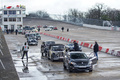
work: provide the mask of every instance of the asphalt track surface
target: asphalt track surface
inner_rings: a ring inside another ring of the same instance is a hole
[[[101,52],[99,52],[99,59],[98,63],[94,65],[93,72],[78,72],[68,73],[65,69],[64,71],[62,62],[58,61],[54,62],[49,61],[47,58],[43,57],[41,59],[40,46],[42,42],[42,41],[53,40],[57,43],[67,44],[68,42],[63,41],[53,38],[47,36],[41,35],[42,36],[42,40],[39,41],[39,45],[37,46],[30,46],[29,55],[29,61],[28,63],[29,73],[25,73],[22,71],[23,67],[22,60],[21,62],[21,57],[20,57],[13,51],[17,49],[17,43],[23,44],[26,40],[24,37],[25,36],[20,34],[18,35],[13,35],[9,34],[11,35],[5,35],[6,40],[10,50],[14,63],[17,71],[20,78],[20,80],[38,80],[42,79],[47,80],[119,80],[120,78],[120,72],[119,74],[120,68],[120,61],[119,57],[114,56]],[[83,52],[87,52],[88,53],[92,51],[91,49],[83,47]]]
[[[69,42],[62,41],[57,39],[42,35],[42,40],[39,41],[39,45],[37,46],[30,46],[29,55],[29,60],[28,65],[29,69],[29,73],[25,73],[22,71],[23,67],[20,54],[18,54],[15,52],[18,48],[17,45],[18,43],[22,45],[27,40],[23,37],[25,36],[20,34],[18,35],[11,34],[7,35],[5,33],[5,37],[13,60],[17,71],[20,78],[20,80],[42,80],[40,79],[49,80],[119,80],[120,78],[120,72],[119,74],[120,68],[120,61],[119,57],[114,56],[101,52],[99,52],[99,59],[98,63],[94,65],[93,71],[92,73],[86,72],[69,73],[65,70],[63,68],[62,62],[56,61],[58,62],[52,62],[45,58],[46,57],[41,58],[40,47],[42,41],[51,40],[53,40],[59,43],[67,44]],[[120,32],[103,30],[94,29],[86,28],[78,26],[67,24],[59,22],[56,22],[44,20],[33,20],[27,19],[24,21],[24,25],[28,25],[32,26],[37,25],[50,25],[57,26],[58,28],[58,30],[54,31],[44,31],[44,29],[41,29],[41,31],[47,33],[59,36],[63,36],[69,38],[75,39],[77,40],[86,42],[94,44],[94,41],[97,41],[99,45],[106,47],[110,47],[111,49],[120,50],[120,43],[119,45],[120,39]],[[87,48],[83,47],[83,52],[87,52],[88,53],[92,52],[92,49]],[[65,31],[63,32],[61,32],[61,28],[62,26],[65,27]],[[68,28],[70,29],[70,32],[66,32],[67,27]]]

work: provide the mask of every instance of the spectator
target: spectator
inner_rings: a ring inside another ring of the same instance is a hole
[[[7,34],[9,34],[9,30],[7,28],[6,30]]]
[[[67,28],[67,32],[69,32],[69,28]]]
[[[64,27],[61,28],[62,32],[64,31]]]
[[[17,28],[15,32],[16,34],[16,36],[18,32]]]
[[[75,51],[79,51],[79,46],[77,42],[76,41],[72,42],[74,43],[74,49]]]
[[[97,58],[98,61],[98,56],[97,52],[99,51],[99,46],[97,42],[95,40],[95,44],[93,50],[95,54],[95,55]]]

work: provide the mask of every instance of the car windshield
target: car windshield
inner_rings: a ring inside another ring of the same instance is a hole
[[[63,48],[59,46],[53,46],[52,50],[55,51],[63,51]]]
[[[38,33],[36,33],[36,35],[41,35]]]
[[[71,54],[70,55],[71,59],[87,59],[87,58],[86,54],[82,53],[73,53]]]
[[[36,40],[34,39],[32,39],[31,42],[36,42]]]
[[[68,44],[68,46],[75,46],[72,44]]]
[[[55,44],[55,42],[51,41],[50,42],[46,42],[46,45]]]

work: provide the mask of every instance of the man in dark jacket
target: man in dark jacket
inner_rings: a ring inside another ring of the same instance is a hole
[[[99,46],[97,42],[95,40],[95,44],[93,49],[96,57],[97,57],[97,61],[98,60],[98,56],[97,52],[99,51]]]
[[[75,51],[79,51],[79,47],[77,42],[76,41],[72,42],[74,43],[74,49]]]

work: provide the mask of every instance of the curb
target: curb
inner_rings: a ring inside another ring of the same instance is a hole
[[[72,42],[71,43],[74,41],[77,41],[77,43],[84,47],[90,48],[93,49],[94,44],[90,44],[88,43],[75,40],[72,40],[72,39],[59,36],[52,35],[47,33],[40,32],[40,34],[41,34],[55,38],[68,42]],[[110,54],[116,56],[120,56],[120,51],[112,50],[111,50],[108,48],[104,48],[101,46],[99,46],[99,51],[104,52],[108,54]]]

